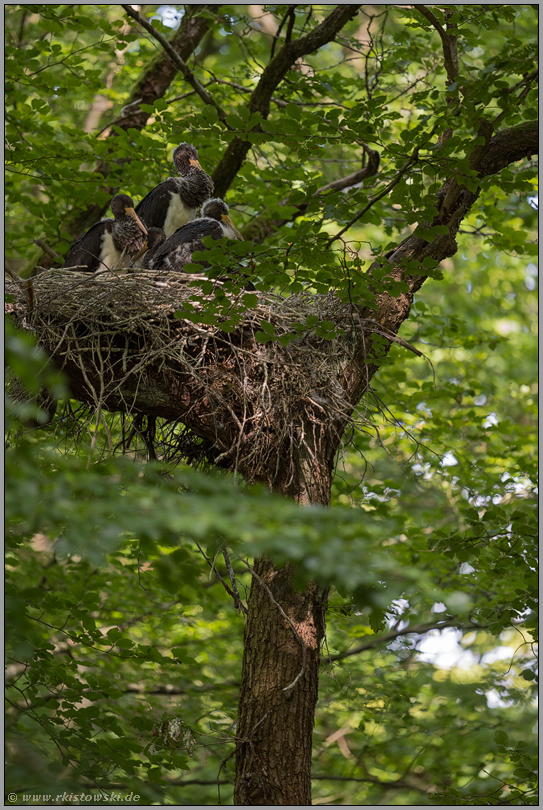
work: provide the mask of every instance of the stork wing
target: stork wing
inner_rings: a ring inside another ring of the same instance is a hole
[[[135,208],[135,212],[148,228],[153,227],[163,228],[166,220],[168,210],[171,200],[171,193],[178,194],[179,189],[175,180],[170,178],[158,185],[145,196]]]
[[[114,220],[102,220],[94,225],[78,240],[73,244],[64,260],[64,267],[74,267],[78,265],[86,266],[90,270],[94,270],[99,265],[102,246],[102,238],[109,222]],[[80,271],[84,272],[82,266]]]
[[[211,236],[215,240],[223,238],[223,230],[220,224],[215,220],[207,217],[197,219],[176,230],[168,240],[164,244],[162,248],[166,247],[170,240],[175,240],[175,244],[187,243],[202,239],[207,236]],[[194,248],[194,250],[199,249],[206,249],[202,244],[201,248]]]
[[[203,218],[191,222],[180,228],[168,238],[156,253],[150,263],[151,269],[166,269],[181,272],[184,265],[191,262],[193,252],[206,249],[200,239],[210,235],[215,241],[223,237],[223,231],[218,221],[208,218]],[[198,262],[205,266],[205,262]]]

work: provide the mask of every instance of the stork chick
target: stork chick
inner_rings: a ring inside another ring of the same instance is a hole
[[[136,208],[136,212],[147,226],[162,228],[168,238],[177,230],[196,218],[198,208],[210,197],[213,191],[213,182],[200,165],[196,148],[188,143],[182,143],[173,151],[173,163],[180,177],[171,177],[159,184],[143,198]]]
[[[94,272],[99,270],[116,269],[130,265],[131,258],[141,251],[147,236],[147,230],[135,211],[132,199],[127,194],[118,194],[111,200],[111,209],[115,219],[105,219],[95,224],[78,240],[73,244],[64,261],[64,267],[77,269],[81,272]]]
[[[197,251],[206,251],[205,247],[201,240],[209,235],[214,240],[225,238],[244,240],[229,217],[227,204],[219,198],[211,198],[202,207],[202,217],[194,220],[176,231],[155,253],[149,263],[149,268],[153,270],[165,270],[171,272],[182,272],[184,265],[191,263],[193,253]],[[198,263],[205,267],[209,266],[207,262],[200,260]]]

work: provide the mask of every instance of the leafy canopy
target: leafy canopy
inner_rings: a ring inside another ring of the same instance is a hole
[[[114,784],[141,796],[141,803],[213,804],[219,763],[233,750],[242,643],[242,621],[200,550],[212,561],[225,541],[230,547],[242,598],[251,578],[242,560],[261,553],[296,562],[300,587],[312,579],[332,587],[326,644],[332,661],[324,663],[315,737],[314,798],[320,804],[534,804],[535,576],[535,214],[529,202],[536,192],[533,165],[524,160],[483,181],[479,201],[462,225],[455,257],[423,271],[433,277],[420,291],[401,335],[426,354],[418,360],[397,345],[383,358],[364,407],[365,418],[346,443],[338,465],[331,509],[304,508],[219,476],[140,463],[95,448],[114,447],[119,437],[118,419],[84,414],[77,432],[72,418],[60,417],[47,429],[20,428],[46,419],[38,404],[8,399],[7,496],[8,790],[44,793],[91,788],[105,796]],[[36,237],[64,256],[74,235],[68,227],[74,214],[92,202],[106,207],[117,190],[139,199],[171,170],[171,149],[184,139],[197,144],[204,168],[211,173],[236,135],[250,140],[251,148],[227,195],[233,220],[253,238],[263,217],[287,222],[260,243],[213,248],[220,264],[227,250],[262,289],[329,291],[371,305],[384,282],[364,275],[372,260],[433,219],[436,194],[448,178],[460,176],[467,188],[476,183],[467,157],[478,144],[479,122],[499,116],[503,128],[536,118],[535,90],[522,79],[533,70],[536,44],[534,6],[455,6],[448,22],[441,7],[430,7],[438,22],[458,25],[459,79],[448,85],[436,29],[412,7],[365,7],[334,41],[306,56],[275,90],[269,115],[249,111],[248,99],[269,59],[272,38],[266,31],[266,13],[281,21],[289,7],[225,6],[210,10],[210,32],[188,64],[227,114],[226,125],[177,75],[164,95],[145,109],[150,118],[144,130],[119,127],[124,105],[158,48],[152,38],[129,25],[119,5],[23,5],[6,6],[7,158],[7,262],[23,273],[36,264]],[[7,363],[33,397],[45,385],[68,401],[62,382],[24,335],[8,330]],[[361,185],[314,196],[319,188],[362,167],[363,143],[380,153],[379,172]],[[327,6],[295,6],[295,36],[313,30],[329,11]],[[464,653],[464,667],[428,657],[423,645],[438,637]],[[165,35],[158,7],[146,5],[145,12]],[[92,170],[100,159],[109,167],[106,181]],[[333,326],[312,321],[309,325],[333,338]],[[261,324],[261,340],[274,339],[272,324]],[[366,208],[341,239],[328,242]]]

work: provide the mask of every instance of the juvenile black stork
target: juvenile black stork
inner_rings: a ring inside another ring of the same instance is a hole
[[[201,210],[202,216],[180,228],[172,235],[164,243],[154,254],[149,261],[149,270],[165,270],[171,272],[182,272],[184,265],[192,262],[192,254],[196,251],[206,251],[205,247],[201,240],[205,237],[210,237],[214,240],[225,238],[244,240],[229,217],[227,204],[219,198],[212,198],[205,202]],[[201,259],[198,263],[205,267],[209,266],[207,262]]]
[[[147,238],[144,246],[138,255],[135,257],[133,265],[135,268],[149,269],[149,264],[154,255],[166,240],[166,236],[164,232],[161,228],[151,227],[148,230]]]
[[[211,196],[213,189],[213,182],[200,165],[196,148],[188,143],[182,143],[173,151],[173,163],[180,177],[171,177],[161,183],[146,195],[136,208],[136,213],[148,227],[158,227],[163,229],[168,238],[178,229],[196,218],[198,208]]]
[[[112,199],[111,208],[114,218],[100,221],[90,228],[85,235],[73,244],[64,260],[64,267],[77,269],[81,272],[88,272],[125,267],[130,265],[132,257],[142,250],[147,237],[147,230],[135,211],[132,199],[127,194],[119,194]]]

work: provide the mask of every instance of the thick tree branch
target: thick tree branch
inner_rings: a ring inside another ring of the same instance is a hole
[[[298,59],[307,54],[315,51],[334,38],[347,22],[357,15],[360,5],[340,5],[335,7],[326,19],[310,33],[293,41],[286,42],[281,49],[270,61],[264,70],[257,85],[250,98],[247,106],[250,113],[259,112],[265,119],[269,115],[271,99],[274,91]],[[231,143],[217,167],[213,176],[215,191],[219,197],[224,197],[242,165],[251,145],[249,141],[236,137]]]
[[[452,30],[456,33],[450,34],[445,30],[435,16],[425,5],[415,4],[413,7],[427,19],[435,29],[441,38],[448,83],[450,85],[455,81],[458,75],[458,61],[456,31],[457,25],[448,25],[448,30]]]
[[[479,177],[483,178],[494,174],[505,168],[510,164],[538,153],[538,121],[530,121],[499,132],[491,139],[488,147],[477,166]]]
[[[409,315],[414,295],[427,278],[422,263],[425,258],[431,259],[436,266],[445,258],[453,256],[457,250],[456,235],[462,221],[471,209],[481,191],[480,187],[471,192],[454,178],[446,182],[438,196],[438,200],[444,201],[449,197],[449,188],[455,188],[454,194],[450,198],[450,206],[441,205],[439,212],[429,226],[446,224],[448,232],[435,237],[432,242],[426,241],[422,235],[425,226],[420,227],[392,251],[387,254],[385,282],[407,282],[408,290],[394,296],[382,290],[377,296],[377,310],[363,307],[359,310],[361,319],[372,318],[393,333],[397,333],[403,323]],[[478,158],[475,167],[481,179],[494,174],[514,162],[532,156],[538,150],[538,126],[536,121],[523,124],[498,133],[490,139],[484,153]],[[378,366],[370,361],[372,350],[371,339],[361,339],[359,353],[354,362],[350,361],[345,371],[346,394],[355,407],[367,389]],[[422,272],[418,274],[405,270],[407,263],[418,262]],[[383,258],[373,263],[369,270],[370,275],[377,266],[383,269]]]

